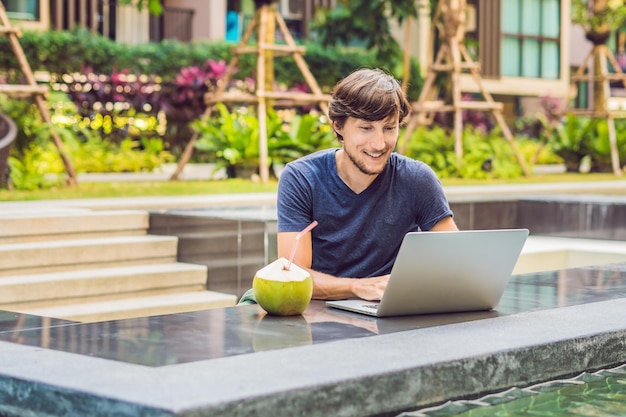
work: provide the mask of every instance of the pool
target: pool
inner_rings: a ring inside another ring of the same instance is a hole
[[[525,415],[542,416],[626,416],[626,363],[620,366],[591,373],[585,372],[573,378],[556,380],[520,388],[515,387],[505,391],[487,395],[481,398],[450,401],[438,406],[402,413],[397,417],[467,417],[476,416],[485,417],[496,416],[501,417]]]

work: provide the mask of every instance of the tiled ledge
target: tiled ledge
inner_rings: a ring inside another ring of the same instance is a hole
[[[626,197],[614,196],[579,195],[545,195],[525,196],[520,194],[508,196],[491,196],[491,198],[480,198],[467,195],[457,198],[451,197],[450,202],[457,224],[462,229],[529,228],[532,235],[540,235],[611,240],[626,240]]]
[[[337,315],[315,302],[307,319],[312,330],[330,332],[332,339],[292,340],[282,347],[253,351],[255,337],[264,315],[257,305],[92,325],[54,321],[27,321],[22,331],[0,330],[0,376],[0,415],[62,416],[73,415],[110,416],[113,411],[119,416],[272,416],[372,416],[410,410],[452,399],[464,398],[565,377],[626,362],[626,324],[623,319],[626,295],[622,290],[626,272],[626,264],[580,270],[574,269],[529,276],[518,276],[502,307],[493,312],[367,320],[359,315]],[[284,336],[302,328],[301,318],[278,327],[291,329]],[[41,335],[41,345],[19,344],[31,334]],[[359,321],[361,333],[349,335],[339,324],[354,326]],[[153,324],[172,318],[176,325],[164,327],[159,334]],[[63,345],[62,336],[76,353],[41,346]],[[618,289],[600,291],[598,280]],[[260,335],[272,334],[270,325],[262,328]],[[221,335],[233,337],[231,342],[219,339]],[[118,357],[125,348],[126,360]],[[575,281],[561,287],[570,277]],[[236,349],[225,356],[226,349]],[[572,291],[566,298],[563,291]]]
[[[366,337],[154,368],[4,342],[0,343],[0,412],[29,410],[31,416],[93,415],[109,417],[114,409],[117,416],[247,416],[365,416],[411,409],[469,395],[477,395],[573,374],[585,369],[597,369],[626,361],[626,334],[622,313],[626,307],[626,299],[610,301],[426,328],[372,337]]]

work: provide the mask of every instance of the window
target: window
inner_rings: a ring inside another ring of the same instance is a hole
[[[9,18],[14,20],[35,21],[40,21],[40,0],[4,0],[3,2]]]
[[[560,0],[502,0],[501,17],[501,56],[500,67],[502,76],[510,76],[551,79],[558,79],[560,71]]]

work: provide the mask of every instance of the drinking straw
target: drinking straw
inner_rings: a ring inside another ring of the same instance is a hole
[[[296,252],[297,246],[299,240],[302,236],[303,235],[311,230],[316,226],[318,225],[318,222],[314,220],[314,221],[296,235],[291,251],[287,266],[284,269],[289,271]]]

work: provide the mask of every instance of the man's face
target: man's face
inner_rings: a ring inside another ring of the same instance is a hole
[[[384,120],[376,121],[370,121],[349,117],[342,128],[337,129],[335,124],[335,129],[343,138],[343,143],[344,151],[355,166],[363,173],[369,175],[378,175],[384,168],[390,155],[394,151],[399,135],[399,122],[398,115]]]

